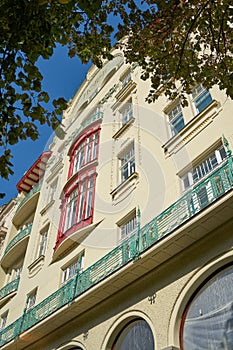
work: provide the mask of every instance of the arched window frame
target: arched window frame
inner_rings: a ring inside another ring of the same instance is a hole
[[[191,307],[194,300],[205,286],[207,286],[210,281],[215,279],[221,272],[223,273],[229,268],[233,269],[233,265],[232,261],[218,268],[207,277],[203,280],[203,282],[199,285],[191,296],[185,308],[180,322],[179,337],[180,349],[182,350],[186,350],[188,349],[184,348],[183,335],[185,323],[186,318],[190,308]],[[225,350],[229,350],[226,346]],[[232,327],[233,325],[233,317],[232,320]]]
[[[71,149],[70,156],[70,165],[68,175],[68,179],[69,179],[78,172],[82,170],[82,168],[87,166],[89,164],[98,159],[99,148],[100,132],[100,124],[97,124],[86,130],[80,135],[73,145]]]
[[[120,338],[125,331],[134,323],[138,321],[143,321],[147,324],[148,328],[150,331],[153,338],[153,346],[155,350],[155,347],[153,333],[150,326],[143,318],[137,317],[132,319],[123,326],[121,330],[120,330],[115,338],[115,339],[112,346],[111,350],[117,350],[117,348],[116,348],[118,344],[117,344]]]

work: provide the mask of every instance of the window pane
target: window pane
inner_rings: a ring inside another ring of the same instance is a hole
[[[202,84],[200,84],[194,88],[192,93],[193,101],[195,105],[198,112],[199,113],[207,106],[212,102],[212,98],[208,90],[205,89]]]
[[[233,284],[233,267],[231,266],[218,273],[208,281],[204,285],[191,302],[188,308],[188,310],[184,319],[184,326],[182,330],[182,334],[183,350],[205,350],[214,349],[218,350],[223,349],[228,350],[233,349],[233,319],[232,315],[233,311],[233,296],[232,292]]]
[[[130,323],[120,334],[113,347],[113,350],[154,350],[154,341],[152,332],[149,326],[146,321],[142,320],[138,320]]]
[[[172,109],[168,114],[170,124],[172,135],[175,135],[185,126],[182,112],[182,108],[180,103],[179,103],[174,107]]]
[[[219,147],[214,151],[209,154],[203,161],[198,164],[190,174],[191,178],[193,181],[193,183],[195,183],[211,172],[217,166],[222,163],[222,162],[226,157],[226,153],[224,148],[222,144],[220,147]],[[184,189],[188,188],[188,174],[187,174],[182,177]],[[191,185],[189,179],[189,186]]]
[[[120,167],[121,176],[121,180],[122,182],[126,180],[131,174],[135,172],[135,161],[134,152],[134,148],[133,146],[120,158],[121,164],[121,169]]]
[[[120,226],[120,240],[123,240],[127,238],[135,231],[136,227],[136,216],[134,216],[126,222]]]

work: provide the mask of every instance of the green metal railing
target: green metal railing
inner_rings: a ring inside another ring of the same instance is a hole
[[[16,213],[31,196],[39,191],[40,191],[41,185],[41,183],[38,184],[38,185],[32,188],[32,189],[24,198],[19,204],[16,210]]]
[[[2,288],[0,290],[0,300],[7,296],[8,295],[15,291],[17,291],[19,283],[20,278],[19,277],[17,278],[6,285]]]
[[[99,112],[101,111],[97,112],[89,117],[81,123],[81,128],[85,128],[88,125],[94,122],[95,121],[103,118],[103,112]]]
[[[233,172],[232,159],[230,156],[227,161],[219,168],[213,172],[206,178],[188,192],[142,228],[140,228],[140,220],[136,232],[129,238],[81,273],[78,273],[75,277],[37,305],[30,309],[25,311],[20,318],[0,332],[0,346],[5,344],[18,337],[20,333],[31,328],[31,327],[44,319],[65,305],[71,303],[74,299],[105,278],[122,267],[129,262],[137,260],[140,254],[167,235],[182,224],[222,196],[233,188]]]
[[[32,224],[33,223],[29,224],[26,228],[22,230],[10,241],[5,250],[3,256],[17,243],[21,240],[26,236],[28,236],[31,232],[32,228]]]

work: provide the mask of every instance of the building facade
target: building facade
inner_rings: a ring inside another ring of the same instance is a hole
[[[62,124],[64,135],[59,138],[55,135],[49,142],[49,147],[35,162],[18,183],[18,203],[7,234],[1,257],[0,316],[0,349],[61,350],[196,350],[233,349],[233,299],[231,290],[233,285],[233,170],[232,159],[233,139],[232,101],[215,86],[209,91],[202,85],[193,86],[192,94],[188,96],[188,107],[183,108],[179,100],[170,101],[162,94],[154,104],[144,102],[150,85],[140,79],[140,67],[126,65],[120,51],[115,51],[113,60],[106,63],[102,69],[92,67],[64,114]]]

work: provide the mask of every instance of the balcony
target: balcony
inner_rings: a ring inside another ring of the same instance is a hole
[[[95,263],[79,274],[41,302],[26,312],[18,319],[0,332],[0,347],[17,338],[23,331],[28,340],[27,346],[32,338],[34,342],[39,338],[70,320],[70,314],[77,315],[85,312],[86,307],[90,308],[108,296],[125,287],[168,259],[189,246],[195,241],[210,233],[213,229],[222,225],[232,218],[233,198],[233,160],[230,156],[225,163],[151,221],[140,229],[140,224],[134,234]],[[33,337],[27,336],[27,332],[36,324],[39,330],[33,331]],[[56,311],[65,306],[61,318]],[[40,322],[44,320],[50,315],[50,323]],[[101,284],[101,288],[94,288],[97,284]],[[56,318],[56,322],[51,322],[52,317]]]
[[[0,306],[2,302],[6,301],[6,299],[10,298],[13,294],[15,292],[19,289],[18,288],[20,278],[19,277],[17,278],[6,285],[2,288],[0,290]]]
[[[13,221],[14,225],[19,226],[22,224],[29,215],[31,213],[35,210],[39,196],[40,191],[41,187],[41,183],[36,186],[32,188],[30,192],[28,193],[27,194],[19,204],[16,210],[15,216],[13,217]]]
[[[18,233],[9,243],[6,247],[2,258],[1,264],[4,269],[7,269],[10,265],[11,267],[12,262],[17,260],[22,254],[26,249],[27,244],[29,235],[30,235],[32,228],[32,223]]]

